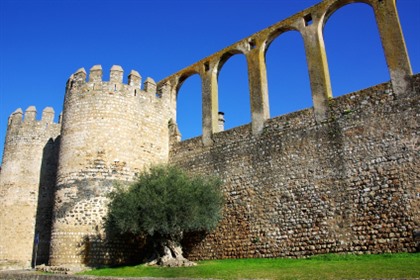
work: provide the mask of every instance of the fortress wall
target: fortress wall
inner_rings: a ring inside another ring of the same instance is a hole
[[[48,259],[53,195],[57,157],[57,138],[60,132],[60,124],[53,123],[54,112],[51,108],[47,108],[43,111],[41,120],[36,120],[36,108],[32,106],[26,110],[23,120],[23,112],[19,109],[10,116],[5,143],[0,181],[0,260],[8,260],[10,265],[18,267],[30,267],[33,257],[35,233],[39,233],[39,239],[38,262],[44,262]]]
[[[170,162],[177,164],[194,173],[217,174],[223,179],[226,202],[223,221],[215,231],[207,235],[190,237],[186,241],[188,258],[195,259],[269,257],[297,257],[321,253],[340,252],[373,253],[396,252],[414,252],[417,245],[413,238],[414,232],[420,230],[419,196],[420,190],[420,74],[411,79],[415,90],[398,95],[393,94],[390,83],[380,85],[334,99],[329,102],[330,116],[324,123],[315,124],[312,108],[267,120],[260,136],[253,135],[251,124],[212,135],[214,143],[210,146],[203,145],[200,137],[175,144],[170,154]]]
[[[168,161],[169,140],[168,123],[173,113],[171,99],[166,95],[157,95],[155,82],[149,78],[145,80],[144,91],[140,89],[140,74],[130,75],[128,84],[122,84],[122,68],[114,65],[111,70],[110,81],[102,81],[102,69],[97,65],[91,69],[88,82],[84,70],[78,71],[69,81],[64,104],[62,135],[60,150],[55,201],[50,264],[53,265],[86,263],[90,265],[115,261],[111,242],[104,244],[101,238],[105,237],[102,225],[106,213],[107,195],[113,188],[116,181],[131,182],[137,173],[151,164]]]

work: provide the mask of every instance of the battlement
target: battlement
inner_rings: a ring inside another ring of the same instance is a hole
[[[84,68],[78,69],[75,73],[71,75],[67,83],[67,91],[78,90],[83,93],[94,91],[102,91],[110,94],[117,93],[128,96],[136,96],[141,92],[145,93],[156,94],[156,82],[150,77],[146,78],[143,84],[143,90],[141,87],[142,77],[137,71],[131,70],[128,76],[128,80],[127,84],[123,84],[123,77],[124,71],[122,67],[118,65],[113,65],[110,70],[110,76],[109,81],[103,81],[103,70],[101,65],[95,65],[89,70],[89,76]]]
[[[37,115],[37,110],[35,106],[30,106],[25,110],[24,114],[21,108],[19,108],[12,113],[9,118],[8,123],[9,126],[14,125],[29,124],[40,123],[49,124],[53,124],[54,122],[55,112],[53,108],[51,107],[46,107],[42,112],[41,119],[39,120],[36,119]],[[58,122],[59,125],[61,122],[61,113]]]

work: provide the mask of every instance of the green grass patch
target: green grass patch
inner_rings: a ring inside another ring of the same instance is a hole
[[[356,279],[379,278],[416,278],[420,277],[420,253],[402,253],[400,254],[362,255],[345,255],[331,254],[315,256],[304,259],[286,259],[282,258],[274,259],[247,259],[202,261],[198,262],[198,266],[192,267],[171,268],[149,267],[142,265],[111,268],[94,269],[81,274],[86,275],[128,277],[157,277],[174,278],[178,277],[187,278],[239,279],[247,278],[260,279]]]

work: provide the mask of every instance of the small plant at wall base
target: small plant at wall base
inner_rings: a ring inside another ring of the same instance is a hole
[[[149,265],[175,266],[190,266],[196,264],[184,258],[180,243],[184,234],[197,231],[210,231],[214,229],[220,220],[224,201],[220,188],[222,183],[218,178],[199,176],[190,176],[178,167],[169,165],[160,165],[152,167],[149,171],[140,172],[137,181],[127,188],[120,186],[111,193],[108,214],[106,220],[106,227],[109,232],[116,232],[121,234],[128,233],[146,237],[149,243],[149,247],[152,248],[148,262]]]

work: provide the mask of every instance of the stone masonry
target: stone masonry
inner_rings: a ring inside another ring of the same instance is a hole
[[[219,175],[224,182],[223,190],[226,200],[222,221],[214,232],[189,235],[184,240],[188,257],[194,259],[267,257],[294,257],[333,252],[375,253],[394,252],[413,252],[419,249],[417,237],[420,231],[420,105],[420,76],[412,74],[394,0],[326,0],[250,36],[156,83],[148,77],[141,88],[142,77],[135,71],[129,72],[127,84],[123,83],[123,69],[116,65],[111,68],[109,81],[102,81],[102,66],[94,65],[88,73],[81,67],[67,81],[63,113],[56,124],[52,108],[45,109],[40,120],[36,120],[36,109],[30,106],[24,114],[20,108],[10,115],[0,178],[0,267],[31,267],[37,247],[37,264],[47,263],[56,266],[120,264],[138,260],[143,244],[132,237],[113,239],[104,232],[103,219],[106,214],[107,195],[117,183],[127,184],[133,180],[138,172],[155,163],[174,163],[194,173]],[[330,15],[343,6],[355,2],[364,2],[373,9],[392,81],[334,99],[332,97],[327,60],[322,35],[322,28]],[[297,30],[302,36],[306,52],[313,102],[312,108],[270,119],[265,59],[265,52],[274,39],[289,30]],[[219,115],[217,75],[224,63],[235,54],[245,54],[248,65],[252,123],[223,132],[223,115]],[[176,97],[183,82],[193,74],[199,74],[202,82],[203,136],[181,142],[176,122]]]
[[[420,105],[420,75],[412,79],[417,89],[396,97],[390,83],[383,84],[331,100],[329,118],[321,123],[315,123],[311,108],[272,119],[266,122],[261,135],[253,136],[251,124],[214,134],[212,146],[204,146],[199,138],[178,142],[171,151],[170,162],[181,166],[194,173],[209,174],[218,174],[224,182],[224,190],[227,200],[223,220],[218,228],[197,243],[188,244],[198,238],[187,240],[189,259],[253,258],[258,257],[299,257],[316,254],[349,252],[360,253],[413,252],[419,249],[413,234],[420,229]]]

